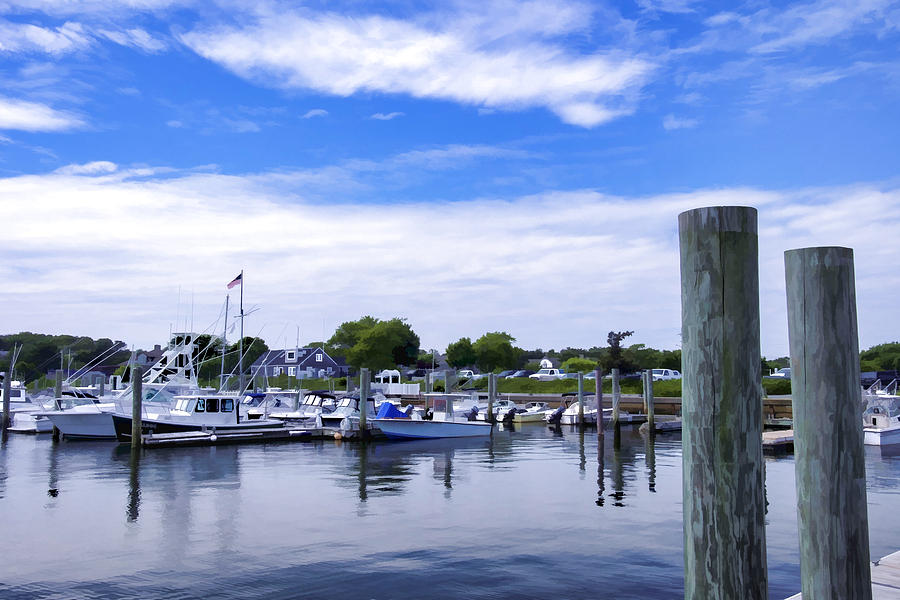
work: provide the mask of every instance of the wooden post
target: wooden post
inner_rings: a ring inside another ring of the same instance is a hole
[[[868,529],[857,323],[853,251],[848,248],[823,247],[790,250],[785,253],[785,267],[791,364],[792,396],[802,591],[804,598],[849,598],[868,599],[872,598]]]
[[[595,369],[595,394],[597,401],[597,418],[598,436],[604,436],[603,413],[603,402],[602,379],[603,374],[601,369]]]
[[[360,413],[359,420],[359,426],[361,438],[363,437],[363,433],[367,428],[367,402],[370,390],[369,369],[367,368],[360,368],[360,394],[359,409]]]
[[[583,375],[580,371],[577,375],[577,387],[578,409],[578,426],[583,429],[584,425],[584,398]]]
[[[0,423],[0,430],[2,430],[2,435],[5,439],[11,421],[10,414],[11,375],[8,371],[4,377],[2,389],[3,398],[2,401],[2,419]]]
[[[62,401],[61,403],[62,396],[63,374],[61,369],[56,371],[55,376],[55,384],[54,388],[55,400],[58,409],[62,410]],[[60,440],[61,436],[60,430],[54,425],[52,432],[52,440],[56,442]]]
[[[485,416],[485,421],[490,422],[494,422],[494,417],[493,408],[496,397],[496,378],[495,374],[491,373],[488,376],[488,394],[487,413]]]
[[[611,424],[615,426],[619,426],[620,400],[620,382],[619,384],[620,373],[618,368],[611,369],[612,379],[611,383],[612,389],[612,411]]]
[[[105,394],[105,376],[100,376],[99,381],[99,391],[98,398],[102,398]]]
[[[750,600],[767,598],[764,471],[762,440],[757,214],[752,207],[706,207],[679,214],[680,257],[682,297],[683,391],[683,503],[685,598],[741,598]]]
[[[136,449],[140,447],[141,443],[142,421],[142,383],[143,371],[141,367],[135,365],[132,369],[131,377],[132,393],[132,421],[131,444],[132,449]]]
[[[655,431],[655,411],[654,400],[653,383],[652,370],[645,370],[645,399],[647,410],[648,427],[651,434]]]

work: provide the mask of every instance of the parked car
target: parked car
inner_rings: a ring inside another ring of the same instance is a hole
[[[544,368],[546,369],[541,369],[536,373],[528,376],[531,379],[542,381],[549,381],[561,379],[565,374],[564,370],[553,368]]]
[[[683,377],[679,371],[670,369],[652,369],[652,381],[660,381],[681,379]]]
[[[466,378],[470,379],[475,377],[474,371],[470,370],[460,370],[457,374],[458,378],[462,379]]]
[[[534,370],[516,370],[513,374],[506,376],[506,379],[523,378],[529,377],[530,375],[534,374]]]
[[[424,378],[427,372],[425,369],[410,369],[403,373],[404,377],[411,380],[415,378]]]
[[[784,379],[791,380],[791,367],[786,367],[784,368],[780,368],[775,372],[768,375],[764,376],[764,378],[773,379]]]
[[[514,370],[507,370],[503,371],[498,374],[498,378],[507,378],[517,372],[517,371],[513,369]]]

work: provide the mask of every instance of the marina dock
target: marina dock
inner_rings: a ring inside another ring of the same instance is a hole
[[[900,550],[872,563],[871,569],[872,589],[872,600],[891,600],[900,597]],[[800,600],[803,598],[802,593],[798,593],[785,600]]]
[[[247,429],[236,431],[223,430],[218,431],[213,428],[205,431],[196,431],[169,433],[145,434],[141,436],[141,445],[145,447],[170,447],[193,446],[225,445],[281,441],[308,441],[328,439],[344,439],[357,437],[358,432],[349,431],[345,432],[329,428],[285,428],[274,428]]]
[[[792,429],[787,430],[771,431],[762,432],[762,440],[763,452],[767,454],[776,454],[789,453],[793,452],[794,444],[794,433]]]

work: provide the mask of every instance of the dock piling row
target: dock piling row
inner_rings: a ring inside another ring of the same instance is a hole
[[[142,442],[142,387],[143,369],[139,366],[133,365],[131,372],[132,398],[132,419],[131,446],[134,451],[139,450]]]

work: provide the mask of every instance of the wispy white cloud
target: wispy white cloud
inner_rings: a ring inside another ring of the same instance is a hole
[[[379,113],[372,114],[370,118],[376,120],[392,120],[398,117],[404,116],[406,114],[402,112]]]
[[[159,39],[152,36],[146,31],[140,28],[129,28],[131,29],[113,30],[104,29],[98,30],[97,34],[120,45],[137,48],[145,51],[151,53],[161,52],[167,48],[166,43]]]
[[[400,205],[311,203],[297,193],[294,182],[271,173],[243,176],[188,172],[154,175],[152,169],[129,169],[102,162],[61,169],[54,173],[0,179],[0,203],[7,218],[19,224],[0,239],[0,252],[15,259],[0,263],[0,278],[17,281],[15,288],[0,289],[0,330],[73,330],[149,344],[166,335],[177,285],[193,285],[199,322],[218,313],[220,298],[236,267],[243,266],[247,275],[246,299],[265,307],[248,325],[253,333],[266,323],[275,324],[262,334],[275,335],[285,321],[320,332],[323,317],[330,327],[365,314],[408,317],[426,345],[441,347],[457,337],[503,328],[528,347],[602,344],[609,329],[636,329],[636,341],[667,347],[677,347],[680,322],[676,219],[678,212],[698,206],[744,203],[760,209],[760,262],[764,352],[783,356],[788,349],[784,309],[783,250],[794,247],[837,244],[855,247],[861,339],[864,346],[900,336],[894,294],[900,277],[882,268],[900,254],[900,187],[873,185],[782,191],[735,188],[641,197],[608,196],[592,190],[547,191],[529,196],[444,203],[425,201]],[[102,224],[104,235],[71,237],[72,230],[93,231]],[[152,243],[135,231],[153,231]],[[653,281],[654,294],[645,294],[647,281]],[[547,295],[547,289],[567,290],[565,294]],[[251,235],[221,235],[230,231]]]
[[[663,120],[663,128],[668,131],[674,130],[691,128],[695,127],[699,124],[699,120],[691,118],[679,117],[672,114],[667,114]]]
[[[317,109],[311,109],[306,112],[301,118],[306,119],[317,117],[323,117],[329,114],[327,110],[323,109]]]
[[[84,126],[82,119],[72,113],[54,109],[44,104],[9,98],[0,96],[0,130],[41,131],[66,131]]]
[[[0,52],[40,52],[56,55],[83,49],[89,46],[92,39],[80,23],[68,22],[54,28],[46,27],[25,23],[14,23],[0,18]]]
[[[553,38],[582,30],[591,11],[578,4],[578,10],[561,10],[554,18],[548,8],[563,6],[558,3],[534,2],[523,5],[501,3],[506,13],[492,9],[489,20],[476,11],[457,14],[419,15],[417,20],[401,20],[379,16],[352,16],[333,13],[283,12],[261,15],[241,26],[206,26],[181,35],[181,40],[199,54],[259,84],[290,89],[307,89],[338,96],[349,96],[363,91],[447,100],[483,107],[513,110],[545,106],[569,123],[590,128],[633,111],[637,93],[654,68],[649,60],[615,47],[594,48],[584,53],[575,53]]]

